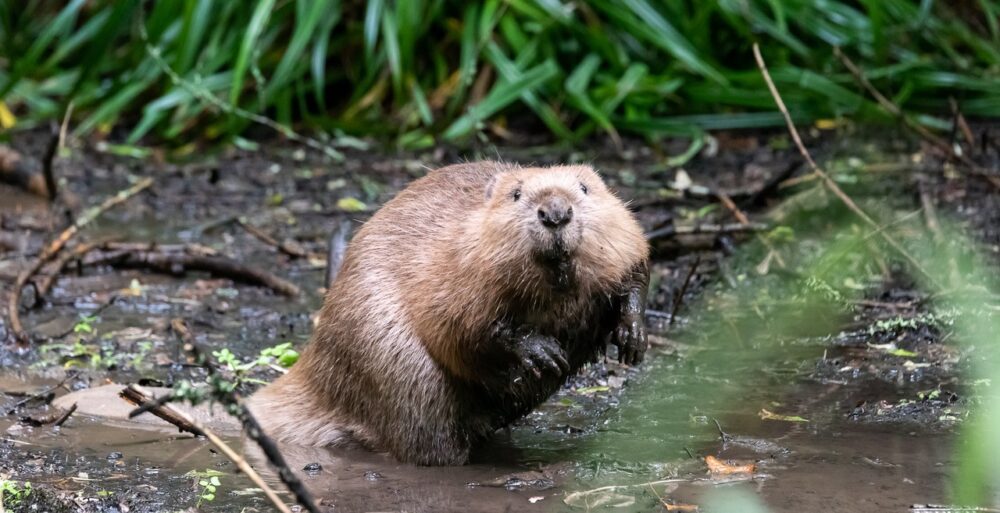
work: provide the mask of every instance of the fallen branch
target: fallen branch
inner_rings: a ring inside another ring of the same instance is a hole
[[[994,175],[966,155],[957,153],[951,144],[908,116],[894,103],[882,94],[868,79],[860,68],[848,57],[841,50],[838,46],[834,46],[834,53],[864,89],[866,89],[883,109],[903,122],[903,124],[915,132],[921,137],[944,152],[951,157],[957,159],[970,169],[973,173],[987,180],[995,187],[1000,188],[1000,177]],[[957,107],[953,106],[957,112]]]
[[[199,252],[162,251],[155,243],[106,243],[94,249],[108,250],[107,252],[84,260],[85,265],[102,264],[142,268],[176,275],[191,271],[201,271],[233,280],[266,287],[285,296],[294,297],[300,295],[300,289],[294,284],[262,269],[246,265],[220,255],[216,256],[206,255]]]
[[[149,187],[153,182],[153,178],[145,178],[128,188],[106,199],[100,204],[87,210],[69,227],[62,232],[45,247],[32,264],[18,275],[9,299],[8,310],[11,331],[18,343],[25,344],[29,341],[19,318],[19,311],[21,292],[24,286],[33,275],[46,263],[56,256],[69,240],[83,228],[105,212],[117,205],[127,200],[139,192]]]
[[[769,225],[761,223],[752,223],[746,225],[738,223],[724,224],[712,224],[684,225],[678,226],[671,223],[667,226],[649,231],[645,235],[647,240],[651,240],[684,235],[721,234],[746,233],[754,233],[767,230]]]
[[[767,69],[758,44],[754,42],[753,49],[754,57],[771,94],[784,118],[791,136],[798,149],[812,170],[823,182],[828,189],[850,210],[866,223],[879,231],[881,227],[852,200],[829,176],[814,160],[806,148],[776,87]],[[894,249],[915,269],[923,275],[932,283],[937,285],[937,281],[888,233],[880,231],[881,237]]]
[[[265,495],[278,511],[284,513],[291,513],[291,511],[275,492],[251,466],[248,462],[231,448],[219,437],[184,412],[176,409],[167,404],[160,404],[149,408],[149,412],[174,425],[180,429],[199,436],[203,436],[228,458],[257,486],[262,489]],[[141,405],[146,405],[155,403],[152,396],[137,385],[133,384],[123,389],[121,393],[121,397],[134,404]]]

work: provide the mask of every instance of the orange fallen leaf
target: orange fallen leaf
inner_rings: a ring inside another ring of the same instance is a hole
[[[717,475],[725,475],[741,473],[753,473],[755,470],[755,465],[751,463],[743,465],[735,465],[726,463],[713,456],[709,455],[704,458],[709,470],[710,474]]]

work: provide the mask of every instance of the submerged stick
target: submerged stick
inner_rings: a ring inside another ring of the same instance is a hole
[[[74,236],[85,226],[110,209],[122,203],[141,191],[152,185],[153,179],[148,177],[106,199],[100,204],[87,210],[70,226],[63,231],[45,247],[32,264],[18,275],[8,302],[8,312],[11,330],[15,338],[19,343],[24,344],[28,342],[28,337],[20,321],[19,314],[21,291],[30,278],[47,262],[56,256],[70,239]]]
[[[829,176],[814,160],[804,144],[787,108],[770,75],[757,43],[753,43],[753,50],[754,56],[760,71],[776,104],[784,118],[791,136],[796,146],[812,170],[823,182],[826,187],[849,209],[867,224],[879,231],[882,238],[894,249],[915,269],[936,286],[937,282],[909,252],[888,233],[881,231],[881,227],[850,198]]]

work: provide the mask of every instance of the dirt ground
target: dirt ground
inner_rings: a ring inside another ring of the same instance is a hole
[[[814,180],[784,133],[718,134],[711,146],[679,171],[661,164],[663,154],[679,154],[682,141],[650,146],[634,140],[620,153],[606,141],[595,141],[585,149],[493,147],[464,152],[447,149],[418,154],[353,149],[340,164],[285,144],[263,144],[259,151],[229,150],[180,164],[133,158],[80,143],[63,152],[54,165],[64,194],[56,206],[0,183],[0,278],[5,306],[16,277],[67,222],[139,177],[154,176],[154,186],[101,216],[77,237],[89,242],[156,243],[154,250],[207,251],[266,270],[297,285],[302,293],[291,299],[262,286],[197,272],[155,272],[125,264],[109,245],[65,266],[42,297],[29,285],[21,298],[21,320],[34,340],[21,348],[14,343],[7,315],[0,326],[0,408],[0,480],[31,483],[32,491],[14,507],[72,511],[268,510],[264,498],[203,440],[75,414],[55,428],[51,397],[110,382],[169,387],[184,380],[203,382],[207,371],[193,362],[174,321],[187,325],[194,345],[205,353],[227,348],[238,362],[254,361],[262,350],[282,344],[305,345],[322,295],[329,234],[345,219],[356,226],[411,180],[436,167],[464,159],[497,158],[523,163],[590,162],[626,198],[651,237],[654,255],[648,322],[654,344],[646,364],[630,369],[609,360],[587,368],[538,411],[528,416],[461,468],[414,468],[368,452],[285,449],[306,483],[330,511],[562,511],[615,506],[616,511],[654,511],[668,504],[699,504],[709,512],[718,490],[747,490],[771,511],[885,511],[947,501],[957,432],[982,386],[965,378],[970,359],[991,356],[990,349],[964,347],[940,310],[898,256],[872,248],[872,234],[832,287],[792,268],[817,256],[821,245],[842,236],[832,226],[860,224]],[[844,130],[817,133],[806,142],[834,178],[860,205],[909,230],[928,230],[928,213],[955,223],[993,266],[1000,251],[1000,193],[987,181],[962,172],[906,134]],[[802,309],[797,286],[828,292],[837,314],[786,336],[773,324],[781,311]],[[246,393],[279,374],[278,364],[226,368]],[[706,474],[705,455],[756,464],[748,475]],[[1000,137],[986,126],[975,157],[996,169]],[[28,156],[44,152],[45,134],[18,134],[10,145]],[[747,313],[743,294],[772,291],[767,304]],[[219,472],[220,490],[208,501],[202,481]],[[997,291],[987,291],[983,304],[997,304]],[[284,250],[250,232],[269,234]],[[722,196],[736,203],[739,214],[725,207]],[[739,226],[744,212],[752,226]]]

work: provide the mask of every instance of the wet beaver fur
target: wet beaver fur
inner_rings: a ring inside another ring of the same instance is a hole
[[[388,452],[403,461],[430,465],[465,464],[472,447],[542,403],[581,367],[605,353],[608,343],[618,346],[619,360],[632,365],[641,361],[647,345],[643,316],[648,277],[648,247],[641,228],[627,209],[589,166],[522,167],[498,162],[474,162],[445,167],[415,181],[385,205],[360,229],[347,248],[341,270],[326,295],[313,338],[292,370],[250,398],[250,407],[270,435],[284,442],[307,445],[357,445]]]

